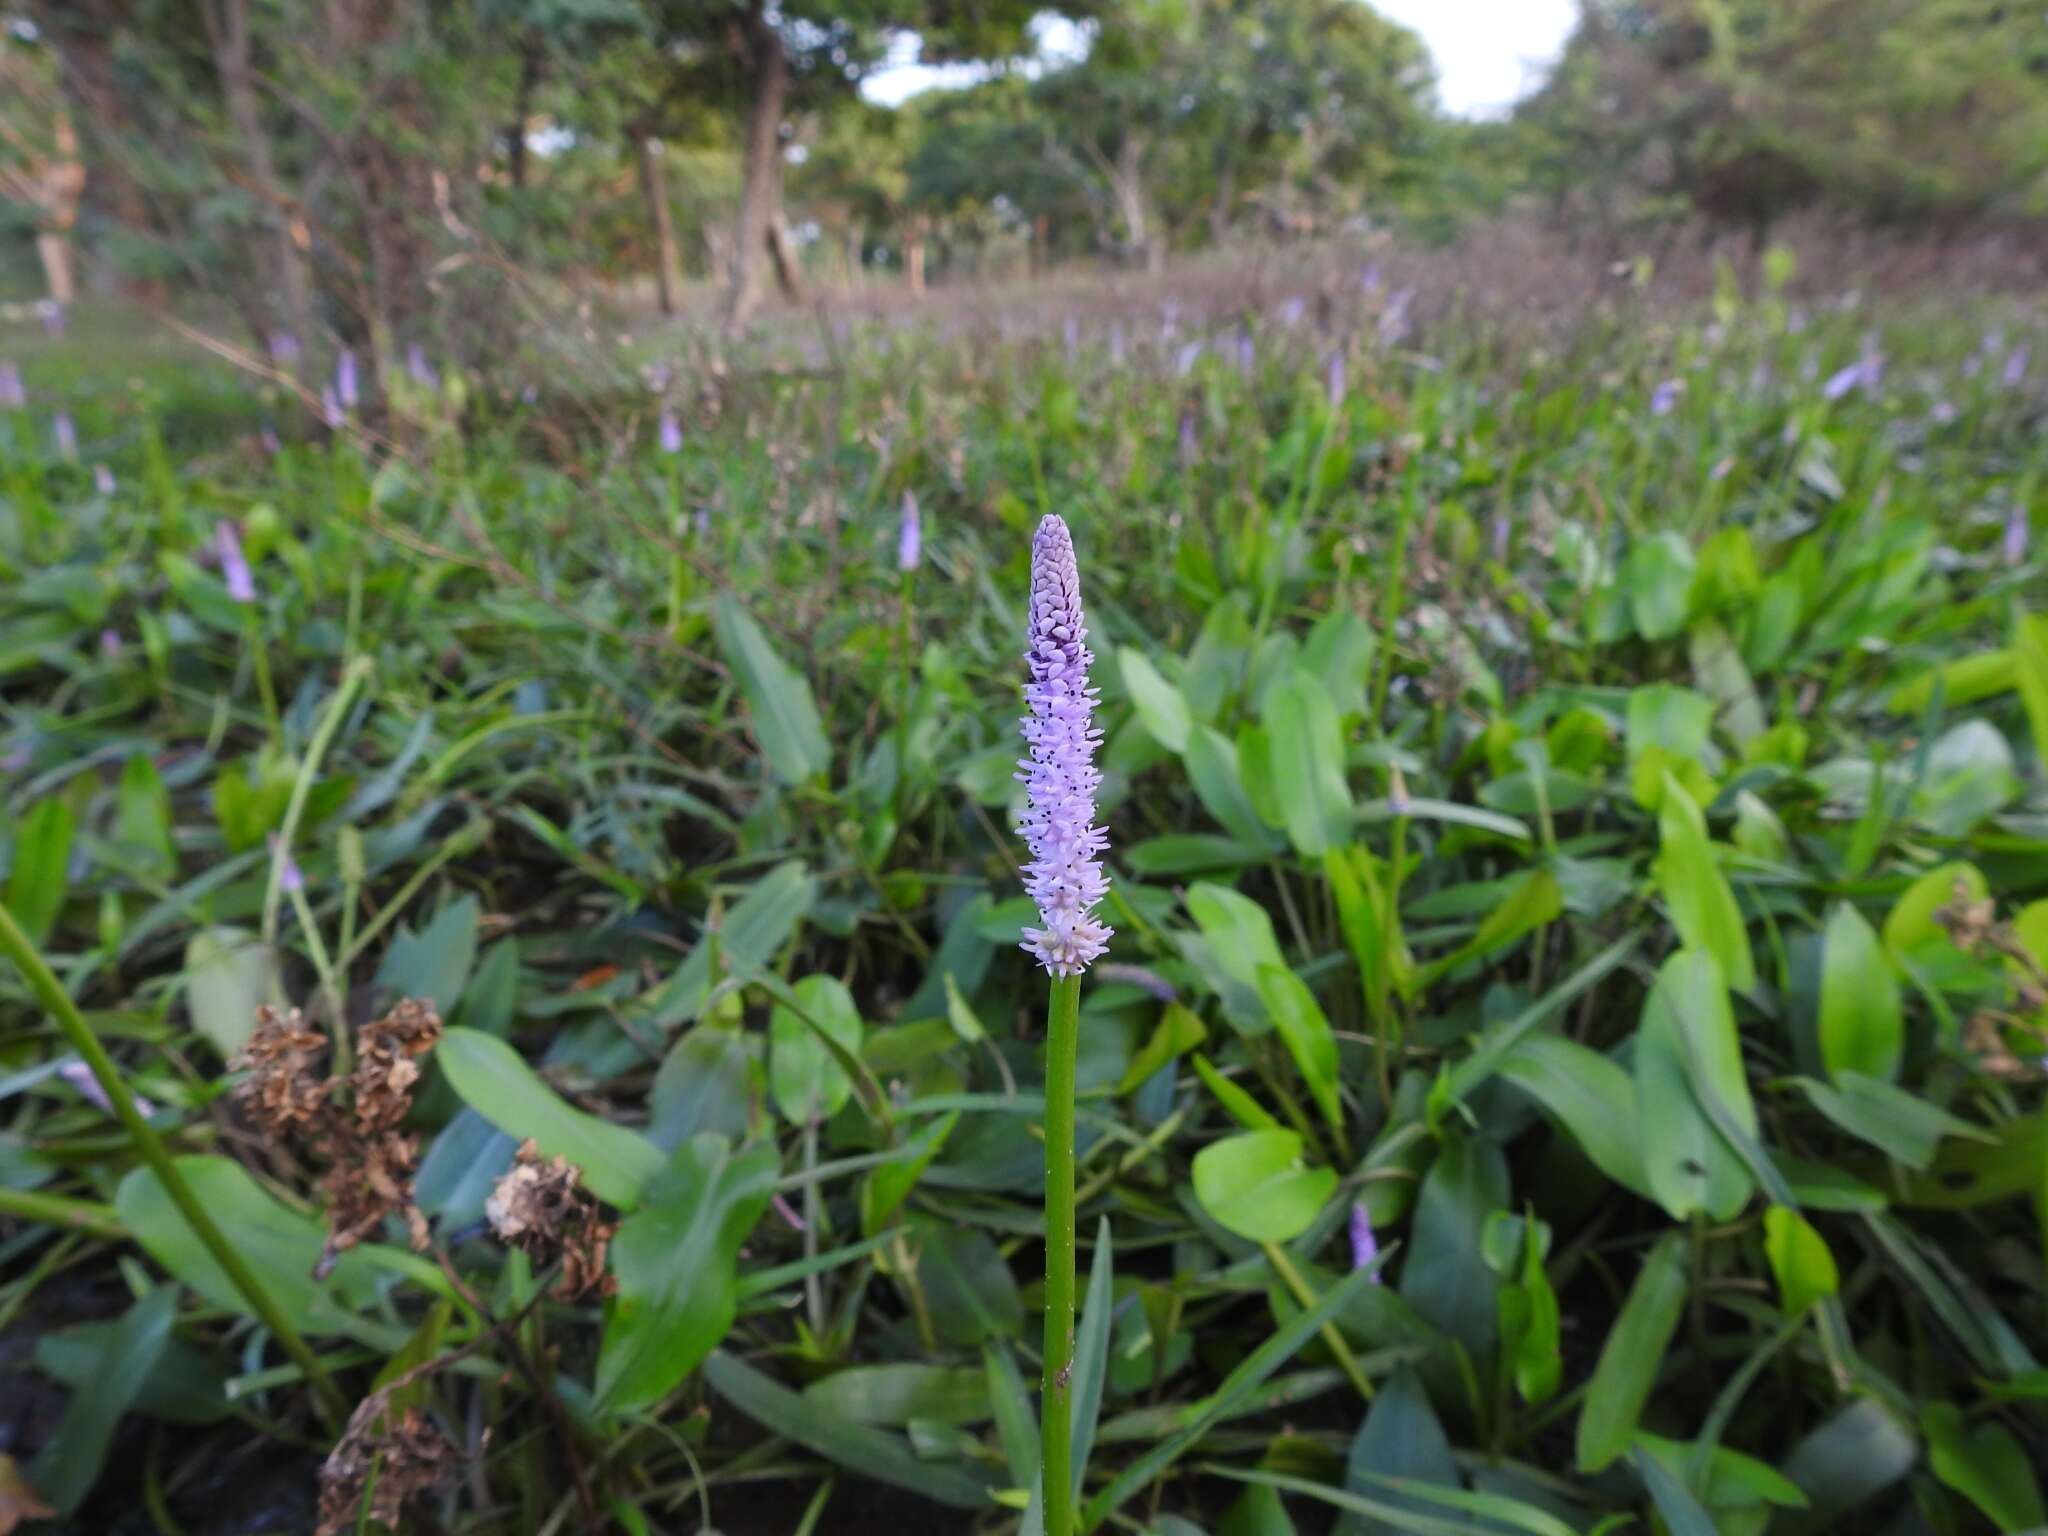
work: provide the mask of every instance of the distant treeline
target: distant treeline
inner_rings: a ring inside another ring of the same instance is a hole
[[[1462,122],[1441,114],[1422,42],[1359,0],[1075,0],[1083,57],[1033,65],[1035,0],[243,0],[0,0],[0,241],[17,298],[35,283],[60,304],[92,285],[152,303],[203,295],[238,312],[254,347],[293,369],[323,340],[365,344],[384,368],[427,325],[466,337],[508,324],[507,292],[643,284],[671,312],[693,281],[713,288],[728,319],[743,324],[773,291],[888,280],[918,291],[933,275],[1007,273],[1078,260],[1152,269],[1173,252],[1386,229],[1435,240],[1511,208],[1586,235],[1626,237],[1702,222],[1765,236],[1787,214],[1816,211],[1923,236],[2048,215],[2048,28],[2039,5],[1996,0],[1583,0],[1583,17],[1551,79],[1504,121]],[[980,82],[878,107],[857,89],[910,31],[926,60],[980,63]]]

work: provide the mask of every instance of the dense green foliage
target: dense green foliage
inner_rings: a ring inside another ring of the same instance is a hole
[[[265,402],[181,358],[102,367],[92,325],[23,354],[30,407],[0,413],[0,884],[214,1215],[350,1400],[391,1389],[348,1444],[399,1468],[402,1408],[454,1443],[417,1507],[459,1531],[793,1529],[814,1487],[819,1529],[1015,1529],[1034,1470],[1043,980],[1019,953],[1013,805],[1026,543],[1042,509],[1076,528],[1104,703],[1114,946],[1082,991],[1078,1435],[1090,1521],[1159,1532],[1602,1530],[1633,1512],[1673,1532],[2019,1530],[2042,1523],[2048,844],[2048,637],[2040,375],[2013,320],[1726,298],[1711,317],[1601,311],[1533,348],[1475,320],[1409,332],[1405,301],[1347,274],[1295,305],[1207,322],[1172,307],[1047,336],[861,327],[835,340],[830,365],[770,347],[618,397],[552,386],[527,405],[446,370],[371,434],[261,444]],[[55,1022],[0,965],[0,1325],[44,1325],[0,1399],[67,1403],[27,1474],[82,1529],[208,1529],[206,1469],[224,1444],[335,1445],[303,1378],[73,1077]],[[227,1065],[268,1000],[339,1036],[411,996],[447,1021],[412,1109],[426,1253],[398,1222],[316,1277],[331,1200],[295,1145],[258,1133]],[[618,1221],[597,1289],[557,1300],[558,1261],[494,1239],[486,1201],[524,1138],[569,1161]],[[903,496],[922,506],[923,563],[896,569]],[[236,601],[220,524],[238,528],[255,601]]]

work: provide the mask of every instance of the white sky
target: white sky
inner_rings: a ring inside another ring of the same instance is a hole
[[[1447,110],[1462,117],[1499,113],[1539,82],[1545,69],[1557,57],[1578,16],[1578,0],[1370,0],[1379,12],[1416,30],[1431,50],[1437,67],[1440,95]],[[867,98],[890,106],[934,86],[969,84],[983,73],[978,65],[928,66],[917,63],[917,39],[905,35],[892,54],[890,64],[863,83]],[[1073,57],[1085,50],[1085,37],[1071,24],[1050,14],[1034,25],[1041,57]]]

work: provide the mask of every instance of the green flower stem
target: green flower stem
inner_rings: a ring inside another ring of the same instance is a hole
[[[1305,1310],[1312,1310],[1320,1300],[1278,1243],[1266,1242],[1262,1246],[1266,1258],[1298,1304]],[[1369,1400],[1373,1395],[1373,1388],[1362,1367],[1333,1322],[1322,1325],[1320,1335],[1362,1398]]]
[[[1074,1529],[1074,1477],[1071,1462],[1071,1381],[1075,1340],[1076,1234],[1075,1205],[1075,1110],[1079,1017],[1079,976],[1064,976],[1052,981],[1048,1014],[1045,1126],[1046,1185],[1045,1190],[1046,1244],[1045,1322],[1041,1400],[1042,1497],[1046,1536],[1072,1536]]]
[[[318,724],[290,796],[271,860],[263,910],[262,934],[265,945],[274,945],[278,931],[285,862],[290,856],[292,844],[320,765],[357,692],[375,667],[367,657],[359,657],[346,667],[336,692]]]
[[[120,1239],[128,1235],[112,1208],[103,1204],[36,1192],[0,1188],[0,1215],[51,1226],[75,1229],[93,1236]]]
[[[0,949],[13,961],[34,994],[93,1073],[138,1154],[154,1173],[190,1228],[233,1285],[303,1373],[337,1425],[347,1420],[349,1404],[304,1339],[192,1192],[158,1134],[137,1109],[125,1081],[73,1001],[4,903],[0,903]]]

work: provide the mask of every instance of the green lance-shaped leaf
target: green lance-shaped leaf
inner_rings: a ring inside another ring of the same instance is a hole
[[[1886,1083],[1896,1078],[1904,1050],[1904,1028],[1900,987],[1876,931],[1851,903],[1840,902],[1829,917],[1823,944],[1818,1029],[1822,1059],[1831,1076],[1851,1071]]]
[[[1665,1350],[1680,1318],[1687,1291],[1685,1234],[1669,1231],[1652,1248],[1601,1351],[1584,1402],[1577,1429],[1576,1464],[1582,1474],[1602,1471],[1628,1450],[1642,1411],[1661,1373]]]
[[[741,601],[730,593],[719,595],[713,606],[713,625],[719,649],[736,676],[751,715],[756,739],[773,774],[786,783],[799,784],[827,771],[833,757],[810,686],[803,676],[783,660]]]
[[[1337,1174],[1330,1168],[1310,1169],[1301,1163],[1302,1137],[1289,1129],[1247,1131],[1212,1143],[1195,1155],[1192,1170],[1195,1192],[1207,1213],[1225,1229],[1255,1242],[1286,1243],[1308,1228],[1336,1188]]]
[[[1746,929],[1732,890],[1715,857],[1702,812],[1678,781],[1666,772],[1658,814],[1661,846],[1655,873],[1681,940],[1686,947],[1707,951],[1719,964],[1728,985],[1738,992],[1749,992],[1755,985],[1755,971]]]

